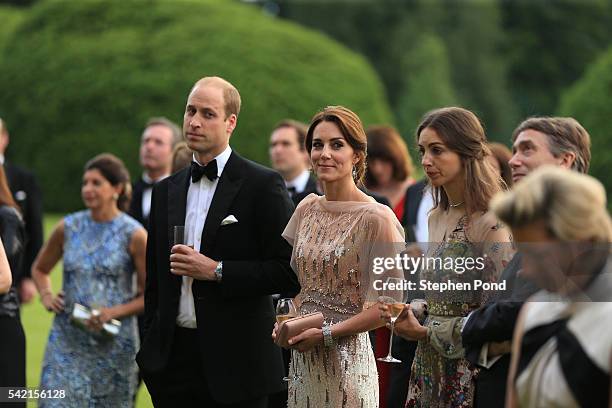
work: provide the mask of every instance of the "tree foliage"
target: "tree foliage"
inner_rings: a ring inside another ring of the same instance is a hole
[[[424,34],[415,42],[411,48],[407,49],[400,63],[401,71],[408,73],[403,85],[395,110],[399,128],[409,143],[413,146],[415,130],[425,112],[444,106],[457,105],[457,99],[452,84],[448,58],[444,43],[438,36],[431,34]],[[412,152],[417,152],[415,147]]]
[[[66,211],[81,207],[79,189],[82,167],[87,159],[103,151],[109,151],[124,159],[133,175],[138,173],[138,144],[143,125],[148,117],[164,115],[180,123],[187,94],[194,81],[205,75],[220,75],[234,83],[241,93],[243,105],[237,128],[232,137],[232,146],[243,155],[261,162],[268,162],[267,145],[270,130],[274,123],[286,116],[307,122],[316,111],[327,105],[343,104],[357,112],[366,124],[392,121],[392,116],[385,99],[383,86],[366,60],[325,36],[263,14],[258,9],[234,2],[206,0],[179,2],[168,0],[89,0],[84,2],[66,1],[42,1],[33,7],[7,43],[0,60],[0,107],[11,131],[10,152],[14,160],[32,167],[39,177],[45,193],[45,205],[48,210]]]
[[[612,48],[609,48],[586,72],[584,76],[563,93],[559,110],[559,114],[563,116],[571,116],[577,119],[591,135],[592,149],[592,157],[590,169],[590,173],[604,184],[608,193],[608,203],[610,203],[610,192],[612,192],[612,106],[611,102],[612,94]]]
[[[523,116],[553,114],[558,105],[561,92],[581,77],[585,70],[612,42],[612,0],[556,0],[551,2],[547,1],[502,1],[503,13],[503,25],[506,33],[505,52],[508,56],[509,76],[513,98],[519,107]]]
[[[397,121],[405,129],[413,129],[418,123],[408,123],[414,120],[414,112],[402,110],[411,97],[415,106],[423,99],[431,101],[435,107],[442,107],[450,101],[476,111],[487,125],[489,136],[493,139],[506,141],[517,120],[517,111],[507,90],[505,57],[502,52],[503,36],[499,6],[495,0],[462,1],[434,0],[382,0],[362,1],[330,0],[292,1],[280,1],[282,16],[323,31],[364,55],[371,61],[383,80]],[[437,59],[429,61],[407,61],[408,58],[416,58],[419,52],[410,57],[417,49],[423,51],[423,39],[435,48],[428,52]],[[426,86],[415,86],[416,81],[423,76],[431,79],[434,74],[438,76],[430,82],[436,89],[428,90]],[[420,91],[411,95],[405,94],[409,89],[413,92]],[[430,40],[437,37],[442,43]],[[440,88],[448,89],[440,94]]]

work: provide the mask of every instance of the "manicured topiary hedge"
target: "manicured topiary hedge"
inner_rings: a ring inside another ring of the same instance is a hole
[[[11,133],[10,157],[14,161],[31,167],[39,177],[45,194],[45,210],[66,211],[82,207],[79,192],[82,168],[87,159],[102,151],[109,151],[123,158],[134,176],[138,171],[138,145],[143,123],[151,116],[164,115],[180,123],[187,94],[194,81],[205,75],[220,75],[234,83],[241,92],[244,103],[237,129],[232,138],[232,146],[243,155],[267,164],[267,142],[271,125],[288,116],[307,122],[318,109],[331,104],[344,104],[357,112],[366,124],[390,122],[391,116],[380,82],[365,59],[322,35],[261,13],[257,8],[235,2],[211,0],[174,1],[170,0],[89,0],[85,1],[43,1],[32,7],[6,44],[0,60],[0,114],[8,123]]]

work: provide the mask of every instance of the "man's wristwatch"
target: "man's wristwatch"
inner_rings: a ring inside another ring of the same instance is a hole
[[[222,261],[220,261],[216,267],[214,271],[216,281],[219,282],[222,280]]]

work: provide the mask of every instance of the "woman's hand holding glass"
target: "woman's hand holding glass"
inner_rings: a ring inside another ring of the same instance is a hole
[[[389,292],[379,297],[379,308],[382,313],[384,306],[384,312],[380,317],[387,316],[389,317],[385,318],[391,322],[390,328],[391,332],[388,355],[386,357],[376,359],[379,361],[393,363],[401,363],[401,360],[395,359],[392,355],[392,346],[394,327],[395,322],[406,306],[402,301],[404,294],[403,286],[404,280],[398,277],[390,277],[386,279],[386,284]]]
[[[288,298],[283,298],[278,301],[276,309],[276,323],[275,323],[272,335],[273,340],[276,341],[277,335],[277,331],[280,324],[284,321],[292,318],[297,317],[297,310],[294,303],[292,299]],[[288,376],[283,377],[283,381],[291,381]]]
[[[384,303],[379,303],[379,309],[381,313],[381,318],[388,321],[387,326],[389,329],[393,329],[394,333],[411,340],[421,340],[427,338],[427,327],[421,325],[412,310],[412,305],[405,305],[402,311],[393,323],[390,306]]]

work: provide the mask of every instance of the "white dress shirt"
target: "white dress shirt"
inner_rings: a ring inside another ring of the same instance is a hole
[[[433,207],[433,196],[432,198],[430,187],[426,186],[423,191],[423,193],[417,212],[417,222],[415,226],[415,233],[416,241],[420,243],[427,243],[429,239],[428,226],[429,213]]]
[[[297,194],[302,193],[305,189],[308,182],[310,176],[310,172],[308,170],[304,170],[302,173],[292,180],[290,181],[285,181],[285,184],[287,188],[294,187]]]
[[[199,252],[201,248],[201,238],[203,229],[211,203],[223,170],[231,154],[232,150],[229,146],[215,158],[217,162],[217,175],[220,177],[211,182],[205,175],[198,183],[190,183],[187,195],[184,239],[186,245],[193,245],[194,250]],[[197,326],[192,288],[193,278],[189,277],[182,277],[181,293],[179,305],[179,310],[176,321],[179,326],[187,328],[196,328]],[[197,163],[201,165],[194,154],[193,160]]]
[[[141,204],[143,218],[147,219],[150,213],[151,206],[152,190],[152,186],[144,189],[143,190]],[[149,184],[153,184],[158,182],[168,177],[170,174],[165,174],[161,177],[156,180],[151,179],[146,173],[142,173],[142,180]]]

